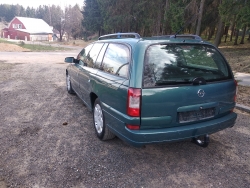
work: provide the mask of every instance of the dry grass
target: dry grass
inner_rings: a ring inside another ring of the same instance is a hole
[[[57,42],[52,42],[52,44],[58,44],[72,46],[79,46],[84,48],[85,47],[89,44],[95,41],[96,40],[83,41],[85,40],[72,40],[68,41],[59,42],[55,41]]]
[[[31,44],[27,43],[27,44],[23,41],[11,42],[0,38],[0,52],[4,51],[7,52],[23,52],[34,51],[38,52],[51,51],[63,51],[68,50],[68,49],[61,47],[54,47],[48,44],[49,45]]]
[[[21,52],[30,51],[30,50],[19,46],[15,44],[4,43],[0,43],[0,52],[4,51],[9,52]]]

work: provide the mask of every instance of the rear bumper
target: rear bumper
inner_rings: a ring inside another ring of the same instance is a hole
[[[229,114],[220,118],[204,122],[188,125],[170,128],[159,129],[139,130],[134,131],[132,130],[127,129],[123,123],[124,128],[118,130],[114,129],[113,128],[113,127],[108,125],[111,131],[115,133],[119,138],[125,141],[134,146],[141,146],[147,144],[166,142],[170,142],[182,140],[199,136],[207,134],[211,134],[233,126],[234,126],[236,118],[237,118],[237,114],[233,112]]]

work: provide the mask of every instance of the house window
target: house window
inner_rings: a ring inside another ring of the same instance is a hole
[[[13,24],[13,28],[16,29],[22,29],[22,24]]]

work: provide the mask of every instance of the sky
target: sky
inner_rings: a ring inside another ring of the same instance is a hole
[[[25,9],[28,6],[36,8],[40,6],[38,5],[52,5],[52,4],[61,6],[62,7],[68,6],[70,5],[74,6],[76,4],[80,5],[81,8],[83,5],[83,1],[85,0],[0,0],[0,4],[11,4],[15,5],[17,4],[22,5]]]

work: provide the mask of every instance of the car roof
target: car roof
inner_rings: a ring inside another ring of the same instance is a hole
[[[205,44],[210,44],[210,43],[203,41],[202,38],[197,35],[185,35],[187,34],[181,35],[167,35],[148,37],[140,37],[140,35],[136,33],[115,33],[113,34],[106,35],[99,37],[98,43],[99,42],[107,42],[124,43],[128,44],[133,48],[139,43],[143,43],[144,45],[148,45],[160,43],[186,43]]]

